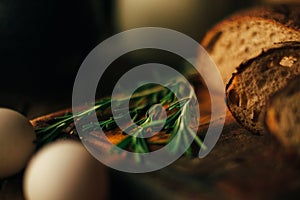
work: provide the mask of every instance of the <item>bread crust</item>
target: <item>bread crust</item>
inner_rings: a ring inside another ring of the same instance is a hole
[[[277,25],[277,26],[281,26],[291,30],[292,31],[300,31],[300,4],[292,4],[288,5],[282,5],[264,6],[251,8],[246,10],[240,11],[230,16],[221,22],[215,25],[206,35],[202,40],[201,44],[205,49],[209,46],[211,42],[213,37],[225,26],[233,22],[237,23],[240,22],[251,19],[252,20],[264,20]]]
[[[262,49],[261,53],[256,57],[250,59],[242,63],[241,64],[241,65],[237,67],[235,72],[233,73],[232,78],[231,78],[226,86],[226,91],[230,88],[235,77],[236,76],[240,74],[252,63],[258,59],[263,57],[267,54],[270,54],[275,51],[279,49],[290,48],[295,48],[299,47],[300,49],[300,41],[291,41],[289,42],[275,43],[273,47],[266,48]]]
[[[265,6],[257,7],[238,12],[227,18],[222,21],[210,30],[203,39],[201,43],[218,67],[225,86],[231,78],[232,74],[241,63],[258,56],[263,48],[272,48],[277,42],[300,41],[300,4],[296,5],[287,5]]]
[[[270,100],[267,105],[267,110],[264,117],[264,124],[267,131],[277,138],[286,149],[290,153],[297,152],[300,156],[300,134],[299,130],[300,126],[299,122],[300,118],[300,104],[299,100],[300,94],[300,90],[299,86],[300,82],[300,75],[291,80],[287,86],[280,90],[270,97]]]
[[[300,74],[300,67],[299,62],[300,58],[300,54],[296,52],[300,51],[300,42],[292,42],[278,43],[272,48],[264,49],[260,55],[243,63],[237,68],[237,72],[235,72],[226,87],[227,106],[237,121],[246,128],[254,133],[259,134],[267,132],[265,131],[263,124],[266,106],[271,96],[279,90],[285,87],[291,79]],[[290,55],[291,54],[285,55],[284,51],[295,51],[296,60],[297,63],[295,67],[285,66],[281,66],[278,60]],[[277,75],[273,74],[267,74],[267,76],[274,76],[277,80],[274,82],[266,82],[268,78],[265,77],[266,74],[260,74],[259,71],[253,70],[254,66],[264,71],[271,70],[279,72]],[[246,70],[254,74],[254,76],[247,79],[243,79],[243,74]],[[268,90],[264,89],[265,93],[257,90],[258,88],[267,86]],[[259,80],[264,80],[264,86],[259,86]],[[285,74],[281,74],[281,69],[284,69]],[[253,86],[254,84],[255,88],[249,88],[251,83]],[[248,82],[249,85],[245,84],[242,86],[242,82],[244,83]],[[256,95],[257,99],[250,99]],[[250,113],[257,116],[250,117]],[[268,68],[270,63],[272,63],[272,67]],[[281,56],[279,52],[283,53]],[[272,56],[276,59],[274,61]],[[268,60],[270,56],[272,59]]]

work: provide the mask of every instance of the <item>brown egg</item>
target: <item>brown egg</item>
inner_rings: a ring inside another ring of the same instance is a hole
[[[80,200],[84,199],[95,200],[107,199],[108,181],[107,173],[104,166],[90,155],[81,143],[72,141],[60,141],[47,145],[37,153],[37,154],[30,162],[25,172],[23,183],[23,190],[26,199],[31,200]]]
[[[19,113],[15,111],[8,109],[4,108],[0,108],[0,179],[11,176],[21,171],[26,165],[33,153],[34,153],[35,147],[34,141],[36,137],[34,130],[28,119]]]

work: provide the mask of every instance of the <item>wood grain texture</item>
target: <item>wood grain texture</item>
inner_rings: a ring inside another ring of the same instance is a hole
[[[203,199],[213,200],[222,199],[247,199],[251,200],[268,199],[298,199],[300,196],[300,175],[299,171],[300,161],[299,157],[288,155],[272,136],[267,134],[262,136],[254,135],[238,124],[234,119],[229,112],[227,112],[226,121],[222,134],[218,142],[212,151],[207,157],[200,159],[196,157],[192,158],[184,156],[169,166],[156,172],[141,174],[133,174],[125,173],[114,170],[110,170],[109,175],[111,183],[110,199],[139,199],[150,200],[159,199],[163,200],[176,199],[174,200]],[[22,172],[20,174],[0,182],[0,200],[22,200]],[[40,126],[44,126],[55,116],[63,116],[68,109],[37,118],[32,121],[36,128]],[[202,122],[199,131],[200,135],[205,134],[207,127],[206,123],[209,119],[209,115],[202,114]],[[203,111],[207,114],[209,110],[207,104],[207,96],[200,91],[196,92],[204,99],[200,102]],[[117,134],[111,134],[110,138],[119,141],[120,139],[118,131]],[[193,149],[197,154],[197,148]]]
[[[249,132],[236,123],[228,112],[226,120],[225,126],[221,137],[212,152],[205,159],[183,157],[169,166],[161,170],[154,172],[142,174],[130,174],[111,170],[110,175],[112,183],[111,199],[142,199],[214,199],[292,199],[300,196],[300,185],[299,158],[295,157],[289,157],[277,142],[269,135],[260,136],[254,135]],[[0,193],[0,199],[22,199],[21,192],[21,175],[3,181]],[[49,120],[49,116],[43,119]],[[13,195],[20,195],[14,198]],[[205,130],[204,126],[201,130]]]

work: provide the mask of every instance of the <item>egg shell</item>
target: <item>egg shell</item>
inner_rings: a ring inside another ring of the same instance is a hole
[[[36,146],[34,143],[36,136],[33,128],[28,119],[19,113],[13,110],[4,108],[0,108],[0,179],[8,177],[13,175],[21,171],[25,167],[35,150]]]
[[[64,140],[66,141],[60,141],[47,145],[38,152],[37,155],[32,158],[25,172],[23,183],[23,190],[26,199],[31,200],[81,200],[85,199],[94,200],[98,200],[107,199],[108,179],[106,169],[102,164],[91,156],[80,142]]]

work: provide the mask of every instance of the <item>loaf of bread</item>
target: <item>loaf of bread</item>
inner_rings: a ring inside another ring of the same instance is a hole
[[[258,7],[237,13],[219,23],[208,32],[201,43],[202,45],[208,52],[218,67],[223,78],[224,84],[226,85],[231,77],[237,66],[239,66],[241,63],[257,56],[261,53],[262,49],[272,48],[275,43],[290,41],[300,41],[300,5],[276,5],[272,6]]]
[[[226,88],[227,103],[230,111],[239,122],[254,133],[265,133],[264,122],[263,124],[267,102],[274,93],[287,86],[290,81],[300,74],[300,42],[288,42],[279,44],[275,47],[264,51],[258,56],[240,65],[236,72],[230,80]]]
[[[267,130],[272,134],[291,152],[297,152],[300,156],[300,86],[300,75],[294,79],[284,88],[276,93],[271,97],[267,107],[265,122]]]

